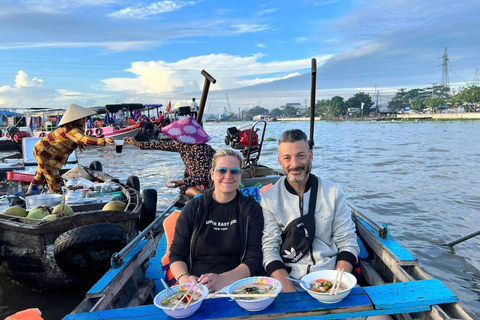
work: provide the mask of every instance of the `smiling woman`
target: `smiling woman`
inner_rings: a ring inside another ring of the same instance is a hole
[[[187,203],[177,221],[169,258],[172,273],[180,284],[198,282],[208,287],[210,291],[214,292],[240,279],[251,276],[260,275],[262,268],[262,257],[261,242],[263,226],[263,215],[260,207],[253,197],[245,197],[238,189],[240,183],[242,158],[238,153],[233,150],[222,149],[214,155],[210,174],[214,184],[214,189],[209,189],[200,197],[192,200]]]

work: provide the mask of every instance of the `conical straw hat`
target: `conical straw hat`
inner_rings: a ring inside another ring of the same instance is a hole
[[[72,103],[68,108],[64,114],[59,124],[59,126],[87,117],[96,114],[96,112],[90,109],[82,107]]]

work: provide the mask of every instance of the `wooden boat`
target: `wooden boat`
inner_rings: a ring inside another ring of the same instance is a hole
[[[139,231],[139,220],[142,214],[154,216],[156,208],[150,208],[148,213],[145,212],[140,191],[133,186],[130,178],[126,184],[118,182],[112,184],[120,191],[113,194],[106,194],[103,201],[94,203],[88,202],[70,205],[74,212],[73,216],[65,216],[53,221],[47,221],[4,215],[0,215],[0,271],[16,281],[33,288],[48,289],[58,289],[88,283],[93,284],[110,266],[110,256],[120,249],[137,235]],[[114,197],[123,201],[126,205],[125,210],[114,210],[102,211],[103,206]],[[87,168],[83,169],[98,182],[115,181],[112,176]],[[98,162],[93,162],[92,166],[98,166]],[[156,206],[156,192],[154,202]]]
[[[236,319],[240,318],[261,319],[295,318],[338,319],[379,315],[390,315],[396,320],[426,319],[436,320],[453,319],[474,319],[460,305],[457,297],[440,281],[432,278],[421,267],[417,259],[391,237],[388,227],[379,223],[357,210],[353,205],[349,205],[359,238],[366,252],[360,260],[362,286],[353,288],[350,294],[341,302],[333,304],[323,304],[312,298],[307,292],[284,293],[279,294],[270,306],[259,312],[248,312],[227,298],[210,299],[205,300],[198,311],[188,318],[193,319]],[[152,304],[153,297],[164,289],[160,280],[165,277],[161,261],[167,245],[162,224],[163,220],[176,209],[181,209],[183,199],[180,195],[172,205],[120,252],[112,257],[112,268],[87,292],[86,297],[72,313],[63,320],[98,319],[110,320],[129,319],[171,319],[163,311]],[[279,178],[278,172],[266,167],[259,166],[257,162],[261,151],[261,143],[252,149],[250,135],[250,142],[247,148],[242,151],[247,160],[242,169],[242,192],[247,195],[253,195],[259,201],[261,186],[274,182]],[[309,145],[313,147],[313,129],[314,109],[312,105],[310,138]],[[316,61],[312,58],[312,92],[316,92],[313,77],[316,72]],[[234,130],[227,130],[226,144],[230,146],[235,139],[230,136]],[[199,114],[202,115],[205,101],[202,96]],[[316,101],[312,93],[312,104]],[[255,123],[251,131],[255,132]],[[263,142],[263,133],[259,141]]]
[[[417,259],[392,238],[387,227],[376,222],[350,205],[351,212],[357,228],[358,235],[369,253],[367,258],[361,260],[361,273],[364,279],[361,287],[357,287],[341,302],[334,304],[323,304],[312,298],[305,292],[281,293],[267,309],[255,313],[244,310],[228,298],[221,298],[204,301],[201,307],[190,319],[236,319],[246,317],[250,319],[266,319],[315,317],[317,319],[338,319],[379,315],[390,315],[395,319],[430,319],[434,320],[455,319],[473,319],[458,302],[458,298],[437,279],[432,279],[420,266]],[[171,206],[153,224],[152,230],[159,232],[156,237],[132,243],[129,253],[124,252],[121,258],[117,258],[121,263],[108,271],[105,276],[88,291],[84,300],[71,314],[66,316],[63,320],[109,319],[170,319],[163,311],[152,304],[152,298],[164,289],[159,280],[164,277],[161,265],[161,259],[166,249],[166,242],[161,225],[161,220],[173,211]]]

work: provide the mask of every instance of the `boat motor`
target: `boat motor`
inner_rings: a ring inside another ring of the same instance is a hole
[[[259,158],[264,136],[266,126],[266,122],[263,120],[259,120],[251,126],[231,127],[227,129],[227,133],[225,139],[225,144],[235,149],[242,150],[242,154],[244,159],[243,168],[245,168],[256,164]],[[259,139],[258,131],[261,131],[261,139]],[[263,125],[263,129],[261,129],[261,125]],[[255,154],[254,158],[251,156]]]

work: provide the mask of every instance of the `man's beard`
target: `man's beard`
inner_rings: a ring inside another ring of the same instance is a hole
[[[300,166],[293,168],[288,169],[284,169],[284,172],[287,177],[288,180],[292,182],[297,183],[302,182],[311,171],[312,165],[312,164],[310,161],[307,166]],[[291,176],[289,175],[290,171],[300,171],[303,170],[303,174],[299,175]]]

